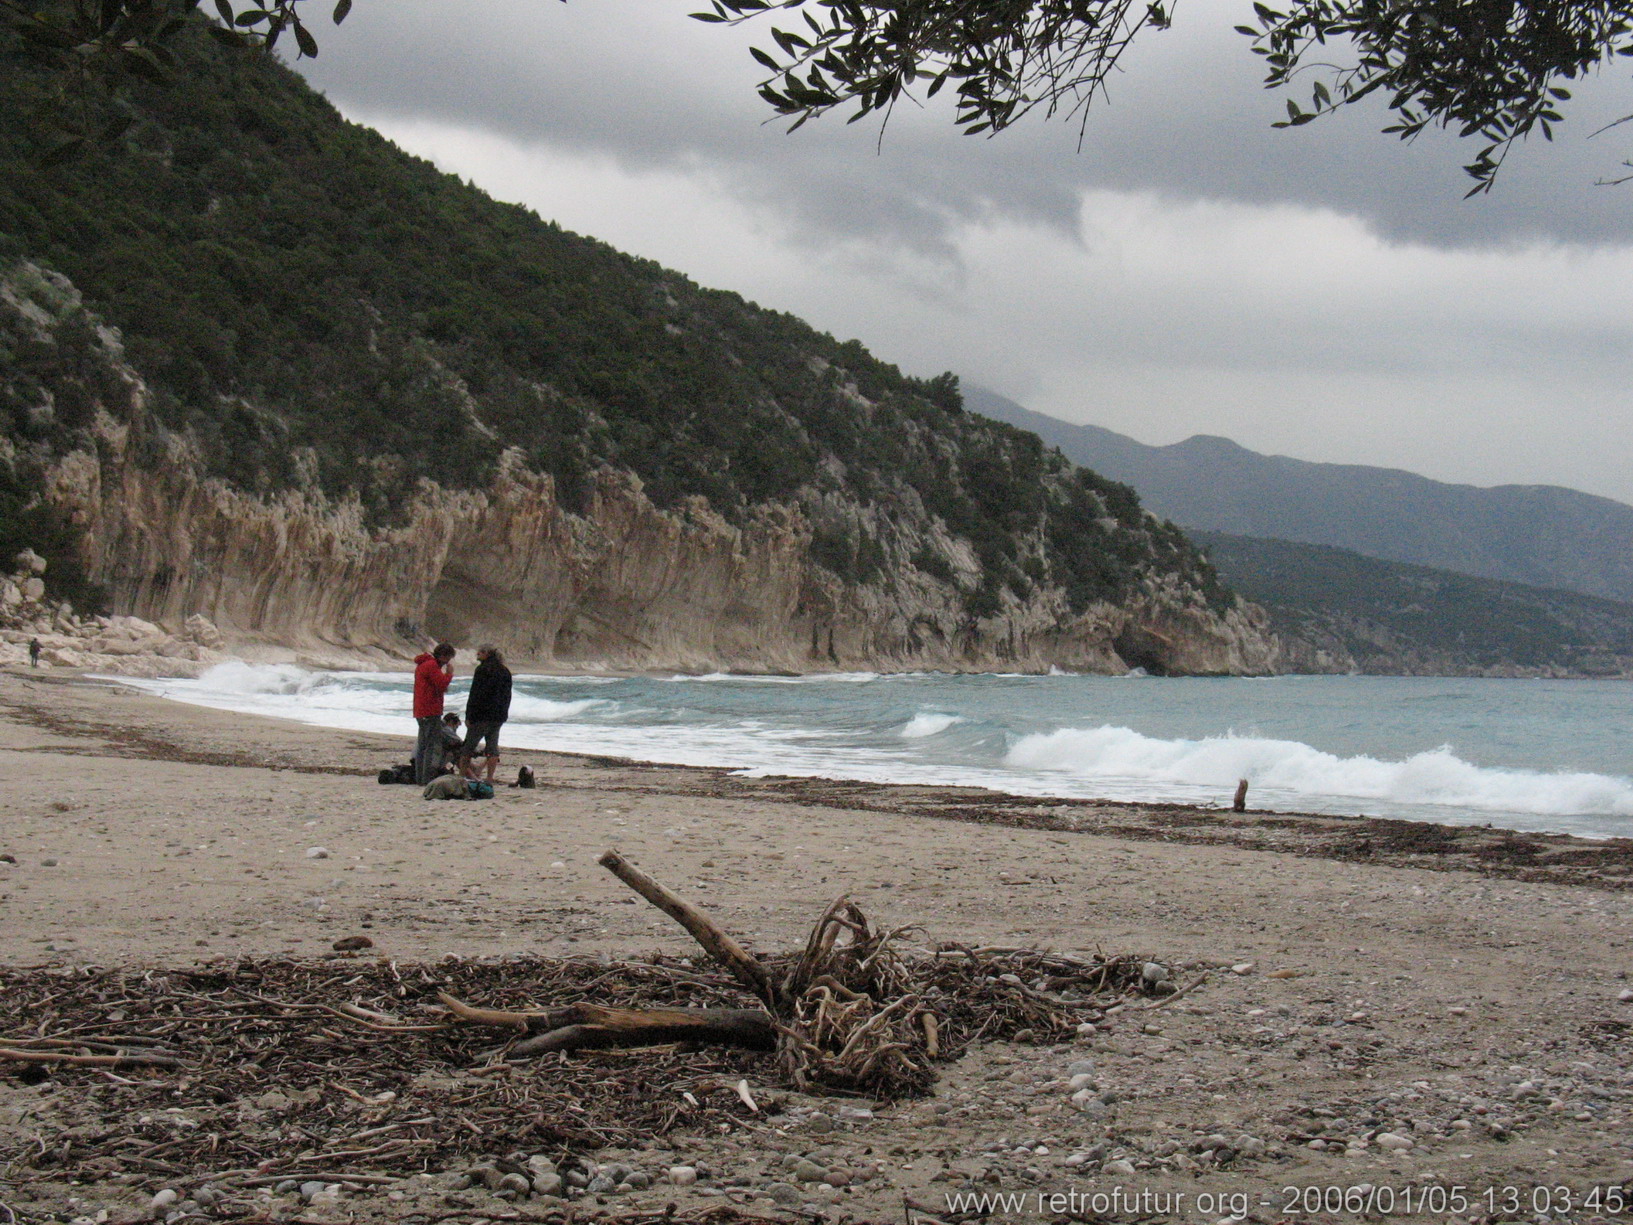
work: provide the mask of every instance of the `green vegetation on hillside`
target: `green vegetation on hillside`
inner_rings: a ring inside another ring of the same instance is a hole
[[[1145,517],[1130,489],[1078,469],[1025,432],[963,413],[954,376],[918,380],[791,317],[711,289],[492,199],[342,118],[293,74],[269,59],[221,53],[197,26],[179,37],[180,88],[136,87],[92,118],[133,120],[122,138],[42,172],[40,127],[56,86],[0,36],[0,273],[27,260],[66,275],[84,296],[84,309],[121,330],[126,361],[149,383],[149,409],[163,430],[188,440],[210,472],[262,494],[308,484],[334,497],[356,495],[373,523],[398,522],[421,477],[458,489],[485,486],[506,446],[554,477],[563,504],[582,510],[602,466],[634,471],[660,506],[698,495],[733,520],[768,501],[800,502],[816,525],[815,557],[846,581],[865,583],[911,560],[879,525],[931,513],[974,548],[983,573],[961,582],[968,611],[983,616],[1040,584],[1064,589],[1073,608],[1126,597],[1150,570],[1179,570],[1219,606],[1231,598],[1182,535]],[[23,345],[6,370],[0,427],[22,455],[83,442],[93,403],[112,404],[73,355],[95,341],[90,317],[74,305],[54,312],[53,343]],[[938,582],[952,578],[939,554],[920,567]]]
[[[1195,531],[1191,533],[1235,589],[1266,607],[1278,634],[1335,654],[1348,654],[1362,671],[1376,673],[1423,672],[1450,673],[1516,669],[1619,676],[1633,666],[1633,605],[1569,592],[1542,589],[1368,557],[1326,546]]]

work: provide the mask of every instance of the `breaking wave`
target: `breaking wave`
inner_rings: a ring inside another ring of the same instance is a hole
[[[1194,740],[1153,738],[1124,727],[1106,726],[1089,729],[1067,729],[1021,737],[1006,754],[1006,764],[1024,769],[1059,772],[1080,780],[1137,781],[1228,789],[1238,778],[1247,778],[1251,786],[1287,797],[1347,797],[1391,803],[1534,814],[1576,814],[1633,815],[1633,780],[1604,774],[1488,768],[1470,764],[1445,746],[1393,761],[1364,756],[1341,757],[1296,741],[1225,735]]]

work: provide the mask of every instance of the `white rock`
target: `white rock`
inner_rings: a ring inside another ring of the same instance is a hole
[[[9,609],[22,602],[22,594],[17,584],[9,579],[2,579],[0,583],[0,609]]]
[[[45,588],[43,580],[36,576],[31,576],[22,580],[20,587],[21,593],[25,600],[37,602],[44,598]]]
[[[1378,1147],[1389,1151],[1404,1152],[1414,1147],[1413,1141],[1409,1138],[1395,1133],[1383,1132],[1374,1137],[1374,1142]]]
[[[675,1186],[689,1186],[695,1184],[698,1178],[698,1172],[694,1166],[678,1165],[669,1168],[667,1172],[669,1181]]]
[[[1633,989],[1625,989],[1618,994],[1618,1000],[1623,1003],[1633,1003]]]
[[[319,846],[315,846],[307,849],[304,855],[309,859],[325,859],[330,857],[330,853],[326,848]]]
[[[1125,1159],[1108,1162],[1103,1168],[1103,1173],[1112,1175],[1131,1176],[1137,1173],[1134,1164]]]
[[[1072,1076],[1069,1082],[1069,1087],[1073,1090],[1080,1090],[1093,1084],[1093,1076],[1089,1073],[1079,1073]]]
[[[184,634],[200,646],[213,650],[221,648],[224,644],[224,640],[217,626],[209,619],[196,612],[187,617],[184,623]]]
[[[1231,966],[1231,973],[1238,975],[1246,975],[1252,972],[1256,965],[1254,962],[1243,962]]]
[[[47,561],[31,548],[26,548],[15,556],[14,563],[19,573],[26,573],[34,575],[43,575],[47,569]]]
[[[180,1197],[178,1192],[171,1188],[164,1188],[152,1196],[149,1207],[151,1214],[156,1217],[162,1216],[167,1209],[178,1201]]]

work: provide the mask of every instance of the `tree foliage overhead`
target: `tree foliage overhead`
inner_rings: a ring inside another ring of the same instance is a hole
[[[1426,127],[1440,127],[1487,142],[1466,168],[1476,181],[1473,192],[1489,190],[1512,143],[1538,130],[1550,140],[1571,81],[1633,52],[1633,7],[1624,0],[1297,0],[1283,9],[1255,2],[1256,26],[1239,26],[1267,65],[1266,86],[1286,90],[1311,77],[1309,105],[1288,98],[1288,127],[1377,94],[1395,117],[1385,130],[1410,140]],[[851,120],[888,112],[901,99],[953,90],[957,125],[968,134],[994,134],[1033,111],[1082,117],[1142,28],[1166,29],[1172,20],[1166,0],[752,0],[713,0],[699,20],[737,23],[775,12],[780,23],[770,32],[774,47],[752,52],[773,75],[761,86],[761,97],[796,125],[837,108],[851,108]]]
[[[1470,194],[1489,190],[1512,145],[1535,132],[1551,140],[1574,81],[1633,53],[1633,0],[1296,0],[1280,8],[1254,0],[1255,25],[1238,26],[1267,64],[1266,87],[1288,91],[1288,118],[1275,126],[1297,126],[1374,95],[1393,113],[1384,131],[1408,139],[1433,126],[1485,142],[1465,169],[1476,180]],[[733,24],[775,14],[770,45],[751,52],[772,75],[760,86],[761,97],[796,126],[838,108],[849,108],[851,120],[889,113],[899,100],[953,91],[957,125],[967,134],[995,134],[1034,111],[1082,119],[1138,33],[1171,25],[1169,0],[711,0],[701,21]],[[126,77],[162,78],[173,65],[171,44],[201,0],[0,0],[0,20],[73,91],[120,86]],[[310,16],[316,10],[339,24],[351,10],[353,0],[210,0],[201,7],[220,19],[213,36],[232,45],[267,50],[293,42],[299,58],[319,54]],[[95,131],[64,106],[63,134],[52,157],[75,156],[87,140],[119,134]]]

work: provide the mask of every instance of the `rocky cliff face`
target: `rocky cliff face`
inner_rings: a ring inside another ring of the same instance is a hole
[[[1107,517],[1085,529],[1083,549],[1112,549],[1140,575],[1127,598],[1072,607],[1041,561],[1036,583],[1006,585],[975,614],[969,596],[988,580],[975,549],[906,489],[865,504],[837,486],[820,493],[804,486],[731,522],[698,496],[659,508],[632,473],[603,465],[572,513],[563,507],[551,476],[531,468],[519,450],[503,450],[486,487],[451,489],[421,478],[388,526],[367,514],[357,497],[325,494],[314,479],[256,491],[209,472],[191,435],[160,425],[140,374],[124,360],[117,334],[94,325],[64,279],[29,265],[0,282],[0,341],[34,349],[33,378],[4,385],[18,426],[0,456],[12,474],[26,470],[41,496],[73,524],[86,577],[106,589],[112,613],[139,618],[201,650],[281,647],[318,663],[409,658],[434,637],[469,646],[492,639],[523,667],[776,671],[861,670],[1043,671],[1257,673],[1275,670],[1279,650],[1257,607],[1207,594],[1153,519]],[[865,579],[844,577],[820,561],[813,515],[874,539],[877,559]],[[34,621],[54,631],[106,638],[106,625],[87,626],[33,598]],[[223,640],[201,643],[188,618],[203,618]],[[77,320],[77,347],[68,359],[63,320]]]
[[[87,571],[108,589],[113,607],[178,632],[193,613],[209,618],[229,642],[287,646],[315,658],[366,655],[408,656],[430,636],[468,645],[491,638],[528,666],[627,669],[802,671],[830,669],[1069,670],[1120,672],[1136,666],[1171,673],[1265,672],[1276,666],[1276,647],[1252,605],[1215,613],[1187,588],[1157,579],[1129,606],[1098,605],[1069,617],[1058,594],[1045,592],[979,621],[962,612],[946,588],[913,570],[873,584],[845,585],[809,560],[810,529],[798,509],[768,505],[745,527],[732,526],[695,499],[678,512],[654,508],[631,475],[603,470],[585,515],[568,514],[555,501],[551,481],[508,454],[489,490],[454,492],[425,482],[409,505],[407,524],[389,529],[367,527],[357,506],[295,491],[260,497],[199,475],[178,443],[165,464],[147,467],[133,455],[130,427],[102,416],[94,445],[66,454],[49,469],[49,496],[82,526]]]

